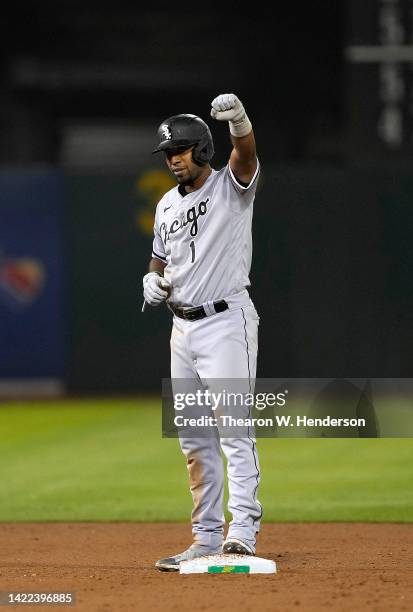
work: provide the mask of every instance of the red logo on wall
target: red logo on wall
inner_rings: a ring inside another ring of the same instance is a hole
[[[29,305],[34,302],[41,292],[44,286],[45,280],[45,272],[44,267],[39,260],[32,258],[19,258],[17,259],[4,259],[0,260],[0,298],[2,295],[4,300],[10,303],[10,299],[16,304],[25,305]]]

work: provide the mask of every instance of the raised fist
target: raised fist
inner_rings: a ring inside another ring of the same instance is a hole
[[[211,116],[215,119],[221,121],[226,121],[239,122],[245,115],[245,110],[243,105],[236,95],[232,93],[227,94],[222,94],[216,97],[212,102]]]

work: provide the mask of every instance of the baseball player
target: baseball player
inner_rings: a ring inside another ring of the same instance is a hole
[[[214,153],[212,137],[207,124],[197,116],[186,114],[173,116],[163,121],[158,130],[159,144],[154,152],[164,151],[167,165],[179,184],[166,193],[158,204],[155,216],[153,250],[148,272],[143,279],[145,304],[156,306],[165,301],[174,315],[171,339],[171,378],[193,381],[195,390],[203,380],[239,379],[242,388],[252,393],[255,384],[259,318],[248,292],[252,247],[252,215],[259,168],[252,125],[240,100],[233,93],[220,95],[212,101],[211,115],[215,120],[228,122],[233,149],[227,165],[218,172],[209,165]],[[193,503],[192,520],[193,543],[185,552],[157,561],[156,566],[161,570],[179,570],[180,562],[210,554],[225,553],[254,555],[262,511],[257,495],[260,473],[255,439],[250,432],[244,437],[179,437],[181,448],[186,457]],[[224,518],[223,507],[224,473],[221,448],[226,456],[229,491],[228,507],[233,517],[224,542]]]

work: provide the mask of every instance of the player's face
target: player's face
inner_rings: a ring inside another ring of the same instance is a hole
[[[202,168],[193,162],[192,155],[192,151],[193,147],[186,148],[184,147],[179,147],[174,149],[169,149],[165,151],[166,155],[166,162],[170,170],[174,175],[179,184],[186,185],[193,185],[194,181],[202,174]]]

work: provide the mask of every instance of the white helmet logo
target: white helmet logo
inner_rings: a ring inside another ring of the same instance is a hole
[[[162,134],[166,140],[171,140],[172,136],[169,126],[167,124],[163,124],[161,127]]]

